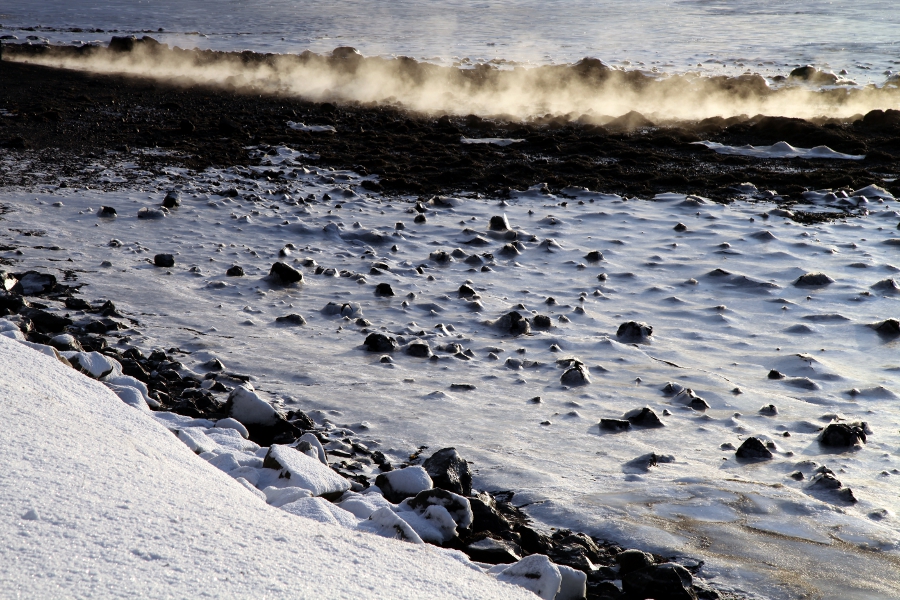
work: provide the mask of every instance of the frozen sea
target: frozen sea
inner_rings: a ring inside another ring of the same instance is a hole
[[[749,70],[769,77],[809,63],[846,74],[858,83],[882,83],[890,73],[900,68],[900,13],[892,0],[743,0],[739,2],[700,0],[500,0],[398,1],[346,0],[337,3],[320,0],[113,0],[102,3],[81,0],[7,1],[0,8],[0,34],[30,34],[58,43],[109,39],[108,32],[151,32],[162,41],[179,46],[273,52],[329,51],[337,46],[351,45],[367,55],[404,55],[445,64],[459,59],[512,61],[526,65],[569,63],[591,55],[613,64],[664,71],[739,74]],[[19,28],[40,26],[58,31],[23,32]]]
[[[868,325],[898,316],[897,200],[876,191],[864,199],[810,193],[806,209],[866,208],[866,217],[802,227],[769,206],[744,201],[727,206],[683,196],[630,199],[577,189],[555,197],[531,189],[506,202],[464,195],[427,206],[427,225],[412,227],[411,203],[364,193],[358,175],[318,169],[293,149],[281,147],[267,161],[274,182],[267,185],[243,170],[141,172],[128,155],[104,154],[64,190],[53,184],[1,191],[8,206],[0,242],[24,244],[14,230],[38,227],[76,263],[87,299],[110,299],[143,322],[132,339],[146,348],[178,346],[193,351],[193,368],[215,355],[235,370],[252,374],[259,389],[279,407],[304,409],[380,438],[387,452],[402,458],[421,444],[456,447],[474,463],[478,488],[518,490],[531,515],[547,526],[571,527],[690,562],[706,559],[702,573],[720,586],[757,598],[897,598],[900,594],[900,526],[898,522],[898,341],[877,335]],[[891,2],[509,2],[115,2],[52,1],[3,3],[0,34],[42,37],[56,44],[108,39],[112,34],[149,32],[171,45],[274,52],[326,51],[348,44],[368,55],[407,55],[440,63],[498,59],[528,65],[572,62],[589,55],[619,65],[673,72],[784,74],[808,62],[866,83],[882,83],[899,65],[900,13]],[[362,351],[359,327],[320,312],[331,301],[358,304],[368,320],[404,341],[423,336],[435,349],[459,344],[469,361],[446,349],[434,363],[397,353],[392,363]],[[307,268],[302,287],[275,289],[263,278],[285,243],[294,243],[297,268],[306,257],[354,277],[319,277]],[[824,450],[817,441],[818,428],[837,421],[866,421],[872,430],[867,445],[847,452]],[[488,322],[513,309],[550,315],[555,327],[519,339],[504,335]],[[664,418],[665,427],[610,435],[597,422],[648,405]],[[159,223],[136,220],[138,207],[156,205],[170,188],[181,191],[185,206]],[[752,464],[735,462],[734,449],[750,434],[772,443],[775,460]],[[579,388],[560,386],[559,358],[578,358],[590,369],[592,384]],[[617,325],[632,318],[654,325],[653,342],[634,346],[616,339]],[[831,469],[860,502],[851,504],[810,484],[822,465]],[[506,241],[490,236],[488,218],[504,213],[526,241],[502,254]],[[18,266],[61,272],[54,250],[28,249]],[[798,276],[824,270],[835,282],[815,289],[794,286]],[[156,252],[174,252],[179,266],[169,275],[146,261]],[[668,382],[691,388],[710,408],[690,409],[690,395],[662,393]],[[301,331],[275,327],[274,318],[297,311],[309,321]],[[651,452],[674,459],[646,471],[634,460]],[[487,251],[496,254],[485,273],[464,259]],[[375,298],[371,288],[378,282],[390,282],[398,297]],[[122,217],[110,223],[95,216],[101,204],[116,207]],[[476,303],[458,297],[457,288],[468,280],[481,297]],[[29,170],[28,160],[6,154],[2,168]],[[242,264],[249,276],[239,281],[223,276],[230,264]],[[462,250],[451,262],[434,261],[432,252]],[[213,193],[221,185],[241,191],[235,200]],[[603,252],[603,262],[585,262],[590,250]],[[786,379],[767,379],[770,368],[784,372]],[[372,274],[376,262],[390,267]]]

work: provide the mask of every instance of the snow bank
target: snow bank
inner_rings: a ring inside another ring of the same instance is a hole
[[[0,448],[6,466],[0,473],[0,501],[4,505],[0,542],[0,598],[90,597],[95,598],[241,597],[296,598],[535,598],[527,591],[497,581],[430,547],[398,542],[299,517],[263,504],[239,482],[205,462],[150,416],[125,404],[105,386],[16,341],[0,336],[0,408],[5,423]],[[302,514],[310,514],[318,501],[307,501]]]

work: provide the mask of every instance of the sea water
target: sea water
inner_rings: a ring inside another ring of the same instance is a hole
[[[28,34],[55,43],[107,41],[113,29],[119,34],[148,33],[171,45],[217,49],[288,53],[306,51],[325,52],[342,45],[354,46],[366,55],[403,55],[448,64],[465,60],[528,65],[571,63],[589,55],[628,68],[674,72],[733,75],[751,71],[770,77],[809,63],[836,72],[847,70],[846,77],[862,84],[881,84],[900,67],[900,11],[892,0],[743,0],[739,2],[700,0],[497,0],[397,1],[347,0],[332,3],[321,0],[114,0],[100,4],[83,0],[7,0],[0,9],[0,35],[15,35],[23,42]]]

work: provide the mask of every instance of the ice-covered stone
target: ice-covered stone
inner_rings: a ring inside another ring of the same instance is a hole
[[[264,459],[264,467],[281,471],[281,476],[287,479],[293,484],[308,490],[315,496],[331,497],[342,493],[350,489],[350,482],[339,475],[319,461],[289,446],[275,444],[270,447]]]
[[[562,577],[557,566],[553,564],[547,556],[540,554],[532,554],[513,564],[496,570],[492,569],[488,571],[495,575],[498,580],[517,585],[531,591],[539,597],[545,600],[553,600],[559,591],[562,583]]]
[[[272,405],[261,398],[249,385],[237,386],[229,395],[226,408],[229,412],[230,417],[246,425],[273,425],[277,420],[277,413]]]
[[[385,497],[390,501],[396,503],[406,498],[414,496],[423,491],[433,488],[433,482],[423,466],[412,466],[380,474],[376,478],[375,483],[382,491]]]

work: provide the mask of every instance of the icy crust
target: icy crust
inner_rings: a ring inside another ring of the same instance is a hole
[[[5,566],[0,583],[0,596],[13,597],[172,598],[211,594],[219,598],[275,597],[386,598],[534,598],[530,592],[498,582],[458,557],[345,529],[351,522],[340,511],[321,498],[298,499],[276,511],[253,496],[242,484],[202,461],[152,418],[120,402],[104,386],[81,376],[54,359],[4,337],[0,342],[0,391],[6,432],[0,442],[6,465],[0,477],[8,523],[0,531],[0,558]]]
[[[810,149],[795,147],[785,142],[779,142],[770,146],[754,146],[750,145],[740,146],[730,146],[715,142],[707,141],[692,142],[704,146],[720,154],[739,155],[760,158],[791,158],[824,159],[853,160],[857,161],[865,159],[865,155],[854,155],[837,152],[826,146],[818,146]]]
[[[556,196],[540,185],[500,201],[468,195],[448,200],[386,199],[366,191],[358,174],[311,167],[297,151],[279,148],[254,170],[169,171],[137,188],[112,194],[48,187],[5,194],[16,210],[5,215],[2,243],[22,248],[14,271],[36,269],[61,274],[58,251],[40,250],[14,230],[46,229],[44,245],[56,244],[88,271],[79,275],[89,299],[113,298],[141,323],[108,335],[115,347],[182,348],[184,365],[200,373],[214,356],[258,385],[257,396],[280,411],[303,410],[341,437],[364,431],[391,460],[406,461],[422,443],[438,448],[452,445],[476,465],[479,488],[519,490],[516,501],[544,524],[574,529],[672,556],[706,560],[701,572],[726,588],[768,598],[788,598],[810,589],[851,598],[897,597],[897,432],[896,296],[886,279],[897,279],[897,206],[879,181],[859,190],[811,190],[794,206],[739,201],[727,206],[675,193],[639,200],[571,188]],[[847,448],[824,447],[819,438],[827,425],[867,422],[866,441]],[[790,211],[851,207],[859,217],[803,227],[790,220]],[[252,476],[265,456],[252,455],[230,471],[268,499],[283,482]],[[174,187],[183,198],[174,218],[138,222],[136,208],[163,200]],[[275,261],[286,261],[305,275],[300,285],[274,285],[267,277]],[[747,461],[737,452],[750,437],[773,457]],[[566,385],[560,377],[579,362],[590,379],[583,385]],[[380,508],[362,497],[347,505],[366,519]],[[161,251],[180,257],[175,268],[160,269],[149,262]],[[616,334],[630,322],[651,326],[639,340]],[[393,341],[385,351],[368,351],[364,340],[375,333]],[[495,325],[514,311],[529,333]],[[104,204],[117,206],[120,218],[101,219],[91,210]],[[739,187],[748,198],[778,198],[748,183]],[[287,327],[275,319],[303,312],[305,324]],[[394,296],[375,295],[379,283],[390,283]],[[239,279],[225,274],[237,262],[247,274]],[[186,435],[198,449],[210,447],[206,438]],[[215,374],[209,379],[237,387],[240,382]],[[215,441],[209,420],[201,433]]]

